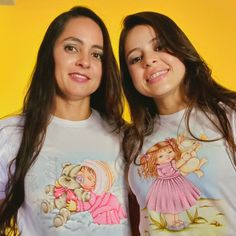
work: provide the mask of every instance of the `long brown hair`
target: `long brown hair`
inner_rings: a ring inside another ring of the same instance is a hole
[[[124,123],[122,116],[123,110],[120,79],[118,67],[113,52],[107,28],[99,16],[89,9],[84,7],[75,7],[70,10],[61,14],[55,18],[48,28],[40,47],[39,50],[35,67],[29,88],[24,100],[22,115],[24,119],[22,139],[19,149],[14,160],[12,161],[11,166],[14,165],[15,169],[13,175],[9,170],[9,180],[6,187],[6,196],[3,202],[0,206],[0,235],[17,235],[16,227],[17,219],[17,212],[24,200],[24,180],[27,172],[36,159],[42,147],[51,113],[53,102],[56,92],[56,85],[54,73],[55,65],[54,66],[53,50],[56,41],[63,31],[68,21],[74,18],[83,16],[91,19],[98,24],[101,29],[103,36],[104,54],[102,64],[102,79],[98,90],[91,95],[91,101],[90,106],[98,111],[105,121],[106,121],[114,127],[113,130],[119,131]],[[9,229],[7,234],[5,229]]]
[[[126,17],[123,22],[123,28],[120,36],[119,47],[119,53],[120,67],[124,91],[126,97],[130,108],[131,116],[131,124],[126,128],[125,135],[123,142],[123,148],[125,157],[128,162],[136,161],[137,156],[143,145],[144,137],[152,133],[154,126],[154,120],[158,118],[158,111],[153,99],[149,97],[144,96],[138,92],[134,86],[126,63],[125,52],[125,45],[127,36],[131,29],[138,25],[147,25],[152,27],[158,36],[162,50],[163,50],[175,56],[185,65],[186,71],[184,82],[184,87],[188,101],[188,106],[185,117],[188,130],[194,138],[199,139],[193,135],[189,127],[189,118],[194,107],[198,108],[205,114],[226,140],[233,154],[236,149],[230,124],[226,114],[226,106],[222,106],[221,102],[236,111],[236,93],[225,88],[217,83],[212,77],[210,69],[198,53],[182,30],[177,26],[175,22],[168,17],[162,14],[154,12],[140,12]],[[213,119],[209,117],[208,113],[212,113],[217,119],[216,123]],[[236,160],[234,155],[234,163],[236,165]]]

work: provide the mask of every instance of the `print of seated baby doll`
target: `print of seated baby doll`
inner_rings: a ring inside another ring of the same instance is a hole
[[[111,193],[108,192],[112,186],[114,182],[114,177],[111,168],[105,162],[88,160],[81,164],[77,171],[73,172],[73,178],[74,186],[79,186],[80,192],[77,187],[74,191],[75,195],[71,194],[70,193],[71,197],[66,197],[66,199],[63,203],[63,207],[59,208],[59,213],[54,219],[54,226],[58,227],[66,223],[66,222],[70,217],[71,214],[73,214],[86,211],[90,213],[95,224],[119,224],[121,219],[126,218],[126,214],[118,201],[117,197]],[[57,198],[56,193],[54,190],[54,203]],[[43,203],[42,203],[41,205],[44,210]]]
[[[70,211],[74,211],[79,212],[86,211],[90,212],[94,223],[99,224],[119,224],[121,219],[127,218],[125,213],[116,196],[109,192],[108,192],[112,186],[114,182],[114,176],[111,169],[107,163],[100,161],[96,161],[88,160],[82,163],[82,167],[78,172],[76,178],[77,181],[82,187],[86,192],[90,194],[90,197],[89,201],[82,201],[78,199],[78,201],[73,200],[69,201],[67,207]]]
[[[187,222],[183,222],[180,218],[180,214],[195,205],[201,194],[199,189],[189,180],[180,173],[179,168],[185,164],[191,157],[191,155],[181,156],[181,152],[178,147],[176,139],[173,138],[154,144],[140,159],[140,165],[139,173],[142,177],[147,179],[150,178],[154,180],[146,196],[146,206],[149,211],[155,211],[162,214],[165,219],[167,224],[166,229],[173,231],[178,231],[189,226]]]

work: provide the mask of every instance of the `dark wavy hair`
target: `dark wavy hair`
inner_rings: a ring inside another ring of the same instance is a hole
[[[23,131],[21,143],[17,154],[10,166],[14,165],[15,171],[11,175],[9,167],[9,180],[6,187],[6,196],[3,202],[0,206],[0,235],[17,235],[17,212],[24,200],[24,180],[27,172],[36,159],[42,147],[45,136],[48,123],[51,115],[54,97],[56,93],[55,68],[53,53],[54,46],[56,41],[63,31],[66,25],[71,19],[79,17],[87,17],[93,20],[101,29],[103,36],[103,47],[104,52],[102,64],[102,77],[100,87],[91,96],[91,102],[90,106],[98,111],[104,120],[112,126],[114,131],[119,131],[124,124],[122,117],[123,110],[120,77],[117,63],[114,56],[107,28],[101,18],[88,8],[79,6],[74,7],[70,10],[61,14],[54,19],[47,30],[39,50],[35,67],[29,88],[24,100],[22,114],[24,118]],[[8,233],[5,232],[8,228]]]
[[[147,25],[152,27],[158,37],[162,49],[178,58],[185,66],[186,70],[185,77],[183,82],[184,90],[186,94],[188,105],[185,117],[188,130],[194,138],[199,139],[192,134],[189,125],[189,119],[192,109],[195,107],[202,111],[219,131],[222,136],[228,143],[233,154],[236,150],[231,127],[228,119],[226,115],[226,107],[219,104],[222,102],[234,110],[236,109],[236,93],[225,88],[218,84],[212,77],[210,69],[198,53],[185,34],[172,19],[162,14],[154,12],[139,12],[125,17],[119,43],[119,52],[120,68],[124,92],[130,108],[131,116],[131,123],[125,131],[125,136],[123,142],[124,155],[128,162],[136,161],[137,156],[143,145],[144,137],[150,135],[153,130],[155,118],[159,116],[157,108],[152,98],[144,96],[138,92],[134,86],[126,63],[125,52],[125,45],[127,36],[133,27],[140,25]],[[216,123],[209,117],[208,113],[212,113],[217,119]],[[236,165],[235,154],[232,160]]]

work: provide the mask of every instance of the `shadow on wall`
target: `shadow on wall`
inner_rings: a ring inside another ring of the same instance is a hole
[[[0,5],[15,5],[16,4],[16,0],[0,0]]]

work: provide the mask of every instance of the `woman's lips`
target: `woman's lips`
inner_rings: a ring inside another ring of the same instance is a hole
[[[169,71],[169,69],[164,69],[166,70],[161,70],[151,74],[151,75],[145,80],[150,83],[158,81],[164,77]]]
[[[86,82],[90,79],[87,75],[75,72],[71,73],[69,73],[69,76],[73,81],[78,82]]]

